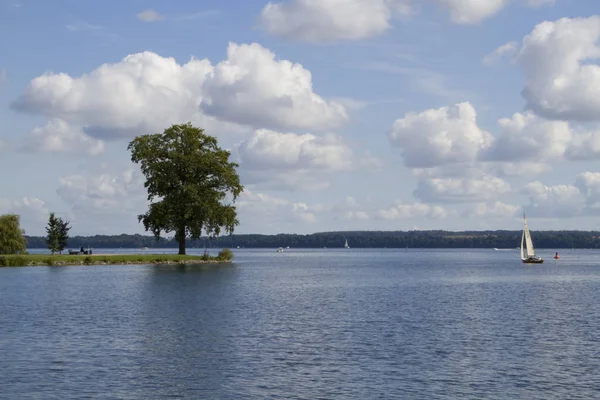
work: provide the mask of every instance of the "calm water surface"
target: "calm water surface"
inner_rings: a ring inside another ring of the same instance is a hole
[[[234,264],[224,267],[188,266],[115,266],[0,268],[0,399],[71,399],[94,398],[146,399],[163,398],[218,399],[588,399],[600,397],[600,252],[563,250],[561,260],[552,260],[553,251],[540,254],[547,259],[544,265],[522,266],[518,251],[466,250],[323,250],[305,251],[292,249],[280,254],[270,250],[237,250]]]

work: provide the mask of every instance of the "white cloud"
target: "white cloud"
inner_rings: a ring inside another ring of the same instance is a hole
[[[319,137],[309,134],[282,133],[266,130],[257,130],[251,137],[238,144],[236,148],[236,154],[239,159],[241,175],[246,183],[261,183],[261,187],[293,189],[303,188],[308,189],[322,189],[329,185],[328,181],[332,172],[350,170],[353,166],[353,152],[338,136],[330,135]]]
[[[492,147],[488,149],[482,157],[492,161],[533,162],[546,161],[554,162],[561,159],[572,140],[573,136],[568,123],[563,121],[551,121],[540,118],[531,112],[525,113],[516,113],[510,118],[503,118],[498,121],[500,130],[495,139]]]
[[[221,132],[238,132],[243,130],[238,123],[260,127],[279,126],[287,128],[307,128],[324,129],[338,125],[347,119],[346,109],[339,104],[327,101],[313,92],[310,72],[298,65],[285,60],[277,61],[273,53],[257,44],[238,45],[231,43],[228,48],[228,59],[213,67],[209,60],[192,60],[180,66],[173,58],[165,58],[151,52],[133,54],[114,64],[105,64],[77,78],[64,74],[47,73],[32,80],[24,93],[12,106],[17,110],[44,115],[50,118],[60,118],[75,127],[81,127],[85,133],[96,138],[111,139],[161,131],[172,124],[189,121],[206,129],[208,133]],[[216,116],[220,122],[205,114]]]
[[[258,44],[242,45],[230,43],[227,50],[228,59],[216,65],[213,73],[204,85],[206,96],[203,102],[203,108],[209,114],[225,120],[258,128],[285,129],[308,129],[327,130],[338,127],[347,120],[348,116],[345,109],[341,104],[326,100],[313,92],[311,73],[299,64],[295,64],[286,60],[276,60],[274,53]]]
[[[174,21],[178,21],[195,20],[201,18],[218,14],[218,10],[208,10],[191,13],[176,15],[166,15],[159,13],[152,9],[147,9],[137,14],[136,17],[139,20],[146,22],[154,22],[166,20]]]
[[[533,217],[566,218],[575,217],[584,214],[585,206],[585,197],[577,187],[573,185],[564,185],[546,186],[539,182],[532,182],[525,187],[523,192],[529,196],[529,204],[525,205],[524,210],[527,215]]]
[[[486,203],[480,203],[474,204],[467,209],[464,215],[468,217],[495,218],[507,218],[516,216],[520,209],[520,207],[499,201],[493,201]]]
[[[545,117],[555,119],[588,121],[600,119],[600,66],[593,62],[600,57],[600,47],[598,43],[600,36],[600,15],[587,18],[562,18],[554,22],[546,21],[537,25],[532,32],[523,39],[517,58],[518,63],[524,71],[526,79],[523,95],[527,101],[528,108]]]
[[[262,9],[260,20],[262,27],[271,34],[296,40],[311,42],[326,42],[340,40],[355,40],[378,35],[390,28],[390,19],[393,14],[386,0],[290,0],[286,2],[274,3],[270,2]]]
[[[420,180],[414,193],[417,198],[427,203],[446,202],[450,203],[471,202],[479,202],[493,200],[510,192],[510,185],[501,178],[485,175],[475,178],[435,178]]]
[[[550,164],[548,163],[530,162],[525,161],[521,162],[494,162],[486,164],[486,169],[490,174],[502,177],[514,177],[533,176],[541,174],[550,170],[551,168]]]
[[[342,142],[340,137],[329,135],[321,138],[310,134],[281,133],[263,129],[256,131],[250,138],[240,143],[237,148],[243,166],[252,169],[260,170],[265,169],[302,169],[311,168],[325,170],[346,170],[352,167],[352,150]]]
[[[574,136],[565,153],[565,157],[570,160],[595,160],[600,159],[600,131],[596,130],[597,131],[581,132]]]
[[[23,147],[24,151],[44,152],[69,153],[79,154],[96,155],[104,151],[104,143],[87,135],[79,128],[70,126],[67,122],[59,118],[53,118],[47,122],[45,126],[35,128],[27,135],[26,142]]]
[[[410,218],[424,218],[439,219],[447,217],[448,213],[443,207],[436,205],[432,205],[424,203],[413,203],[397,202],[391,207],[386,209],[382,209],[377,212],[379,218],[387,220],[394,220]]]
[[[319,215],[324,209],[318,205],[311,205],[301,202],[293,202],[264,193],[252,191],[246,189],[241,195],[236,203],[239,213],[240,226],[260,226],[263,232],[277,233],[288,232],[312,231],[313,225],[319,221]]]
[[[439,5],[447,9],[450,13],[451,19],[454,23],[461,24],[476,24],[496,14],[509,3],[509,0],[435,0]]]
[[[507,55],[515,53],[518,49],[518,43],[513,41],[500,46],[490,53],[483,58],[482,63],[487,66],[489,66],[496,62],[500,58]]]
[[[164,16],[157,12],[151,9],[147,9],[137,14],[136,17],[140,20],[146,22],[154,22],[159,21],[164,19]]]
[[[491,134],[477,126],[476,111],[469,102],[457,104],[453,106],[426,110],[420,113],[408,113],[402,118],[395,121],[389,134],[390,142],[400,149],[406,166],[412,168],[426,168],[475,161],[482,150],[490,146],[492,141]]]
[[[74,231],[80,234],[93,234],[125,232],[144,232],[143,225],[138,222],[137,215],[144,213],[147,209],[146,191],[143,186],[143,177],[139,171],[133,167],[119,169],[116,167],[110,168],[105,167],[96,171],[85,171],[59,178],[59,186],[56,192],[68,207]]]
[[[50,212],[46,203],[38,198],[32,197],[23,197],[19,199],[14,199],[0,198],[0,214],[16,214],[20,215],[20,225],[22,229],[25,229],[25,234],[30,235],[39,235],[44,234],[44,229]]]
[[[422,0],[286,0],[275,2],[269,2],[263,9],[260,16],[260,24],[265,31],[273,35],[299,41],[318,43],[324,43],[345,40],[356,40],[368,38],[382,34],[388,30],[394,17],[407,17],[415,12],[415,5],[427,2]],[[451,21],[461,25],[476,24],[497,14],[510,3],[510,0],[431,0],[439,7],[449,12]],[[538,7],[544,4],[552,4],[554,0],[522,0],[523,4],[532,7]]]
[[[526,214],[536,217],[559,218],[567,218],[591,216],[596,216],[600,215],[600,172],[583,172],[576,177],[574,184],[563,184],[552,186],[547,186],[540,182],[536,181],[525,186],[522,192],[529,197],[529,203],[524,207]]]
[[[583,195],[586,200],[586,204],[591,207],[598,208],[600,205],[600,172],[585,172],[578,175],[575,182],[575,185]]]

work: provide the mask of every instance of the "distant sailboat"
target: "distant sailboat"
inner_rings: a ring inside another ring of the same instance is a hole
[[[521,255],[521,259],[523,263],[543,263],[543,258],[536,256],[535,251],[526,219],[524,215],[524,227],[522,235],[521,248],[520,246]]]
[[[344,248],[349,249],[350,248],[348,242],[346,238]]]

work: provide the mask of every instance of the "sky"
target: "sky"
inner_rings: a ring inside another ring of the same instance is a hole
[[[338,230],[401,230],[424,229],[467,230],[521,229],[524,212],[532,230],[561,229],[600,230],[600,15],[597,0],[275,0],[192,1],[126,0],[118,2],[84,2],[77,0],[0,0],[0,213],[18,213],[27,235],[42,235],[50,212],[72,221],[71,235],[145,233],[136,216],[147,211],[147,199],[138,165],[131,163],[127,145],[137,135],[159,133],[172,124],[190,122],[216,137],[222,147],[230,150],[245,189],[236,202],[240,223],[235,233],[307,233]]]

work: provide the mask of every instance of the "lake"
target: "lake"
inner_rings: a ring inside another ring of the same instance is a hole
[[[522,265],[517,250],[324,249],[287,251],[235,249],[235,263],[225,266],[109,266],[0,268],[0,398],[37,399],[72,399],[93,398],[146,399],[165,398],[210,399],[578,399],[600,398],[600,251],[560,250],[561,260],[553,260],[554,251],[539,251],[546,260],[543,265]]]

